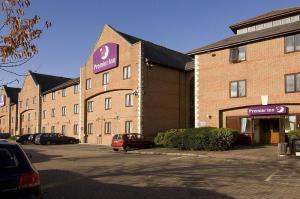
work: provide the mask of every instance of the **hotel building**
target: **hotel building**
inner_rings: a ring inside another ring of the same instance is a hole
[[[3,133],[9,133],[13,135],[15,135],[17,130],[17,126],[18,118],[17,120],[18,108],[18,94],[20,91],[20,89],[6,86],[3,86],[0,90],[0,132]]]
[[[82,141],[88,143],[110,145],[113,134],[122,133],[137,133],[146,138],[153,139],[158,132],[173,128],[183,128],[191,126],[193,118],[193,108],[191,105],[193,89],[193,61],[189,56],[164,47],[121,32],[106,24],[96,43],[94,48],[85,65],[81,68],[80,75],[81,83],[80,108],[80,136]]]
[[[205,126],[226,127],[238,130],[245,136],[245,142],[266,144],[277,143],[285,139],[285,133],[300,126],[300,22],[300,7],[296,7],[272,11],[256,17],[236,23],[230,26],[235,35],[209,45],[192,50],[188,54],[195,58],[195,123],[196,127]]]

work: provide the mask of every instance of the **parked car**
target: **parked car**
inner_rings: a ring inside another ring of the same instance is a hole
[[[10,138],[11,134],[9,133],[2,133],[4,132],[0,133],[0,139],[6,139]]]
[[[20,144],[4,142],[0,142],[0,194],[1,198],[12,198],[10,199],[16,198],[20,199],[25,198],[29,198],[40,199],[42,194],[41,195],[41,190],[40,177],[38,172],[33,166],[25,153],[19,145]]]
[[[31,136],[32,136],[32,134],[25,134],[21,136],[15,141],[21,144],[28,144],[32,142],[29,140],[30,135]]]
[[[34,133],[36,134],[31,134],[28,138],[29,142],[30,142],[35,144],[35,140],[37,136],[41,134],[42,133]]]
[[[122,150],[129,151],[130,149],[137,148],[147,148],[155,146],[153,141],[143,139],[139,134],[133,133],[131,134],[117,134],[113,136],[112,141],[111,147],[112,147],[114,151]]]
[[[75,138],[62,135],[63,134],[53,133],[42,133],[36,137],[35,142],[37,144],[45,145],[56,144],[78,144],[79,142],[79,140]]]

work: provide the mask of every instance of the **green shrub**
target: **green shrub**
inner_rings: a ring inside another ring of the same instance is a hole
[[[288,136],[290,140],[295,139],[300,139],[300,129],[296,129],[288,132]]]
[[[162,146],[169,148],[180,148],[188,150],[225,150],[233,146],[237,140],[238,136],[238,133],[230,129],[223,128],[203,127],[204,128],[186,129],[172,129],[162,133],[160,133],[156,136],[155,141],[156,144]]]

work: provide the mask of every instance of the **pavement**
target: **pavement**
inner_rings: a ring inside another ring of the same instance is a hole
[[[226,199],[237,198],[274,198],[299,198],[300,192],[300,163],[299,158],[288,157],[283,159],[277,156],[277,147],[263,147],[238,149],[224,152],[178,152],[177,150],[156,148],[127,152],[113,152],[110,148],[97,145],[66,145],[48,146],[26,145],[24,149],[33,156],[32,161],[40,173],[44,192],[44,199],[115,199],[139,198],[146,199],[150,198],[175,199],[222,198]],[[167,155],[162,153],[171,153],[174,155]],[[154,154],[142,154],[151,152]]]

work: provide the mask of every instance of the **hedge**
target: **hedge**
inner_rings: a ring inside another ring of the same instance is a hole
[[[288,136],[290,140],[296,139],[300,139],[300,129],[296,129],[288,132]]]
[[[230,129],[224,128],[202,127],[204,128],[186,129],[172,129],[165,132],[158,133],[154,140],[155,144],[159,146],[170,148],[179,148],[187,150],[204,150],[209,151],[226,150],[232,147],[236,143],[238,136],[238,132],[234,131]]]

